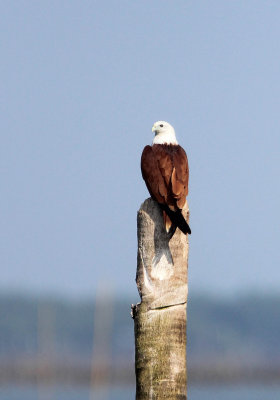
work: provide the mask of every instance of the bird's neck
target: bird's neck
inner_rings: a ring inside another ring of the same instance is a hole
[[[178,143],[176,139],[175,132],[169,131],[167,132],[163,132],[156,135],[153,140],[153,144],[163,144],[178,145]]]

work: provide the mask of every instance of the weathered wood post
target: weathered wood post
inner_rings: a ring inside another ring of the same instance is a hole
[[[163,223],[162,213],[157,203],[150,198],[142,204],[138,213],[137,225],[138,239],[138,253],[136,282],[141,299],[141,303],[132,307],[135,331],[135,361],[136,383],[136,400],[161,400],[165,399],[174,400],[185,400],[187,396],[186,343],[186,316],[188,285],[187,273],[188,265],[188,238],[178,228],[169,242]],[[183,210],[183,215],[188,219],[188,204],[186,203]]]

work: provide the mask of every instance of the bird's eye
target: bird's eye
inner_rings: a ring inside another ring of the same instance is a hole
[[[160,127],[163,127],[163,124],[160,124]]]

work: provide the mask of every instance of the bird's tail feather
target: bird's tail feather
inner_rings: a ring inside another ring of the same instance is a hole
[[[163,209],[163,215],[164,225],[167,233],[169,232],[172,226],[172,223],[169,217],[165,211]]]
[[[184,234],[191,234],[191,230],[187,222],[184,218],[182,214],[181,210],[173,211],[167,206],[165,205],[161,205],[162,210],[163,210],[166,215],[166,217],[164,214],[164,221],[166,228],[168,232],[172,224],[179,228]],[[171,224],[170,225],[170,220],[171,222]]]

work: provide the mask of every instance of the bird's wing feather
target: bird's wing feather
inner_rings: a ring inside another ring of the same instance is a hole
[[[178,208],[182,209],[184,205],[186,197],[188,193],[188,186],[189,174],[188,161],[187,156],[184,150],[180,145],[177,150],[173,156],[173,162],[174,168],[172,172],[171,180],[172,192],[173,195],[176,200]]]
[[[174,211],[179,208],[182,209],[185,203],[186,196],[188,192],[188,160],[185,152],[181,146],[176,146],[176,151],[172,152],[166,151],[165,147],[161,145],[155,145],[152,147],[147,145],[142,152],[141,165],[142,175],[145,181],[150,194],[161,204],[165,204]]]
[[[165,182],[158,165],[157,159],[155,155],[151,146],[146,146],[143,151],[141,159],[141,169],[143,178],[145,181],[148,189],[151,196],[157,200],[160,204],[165,203],[165,197],[167,197],[167,190]]]

